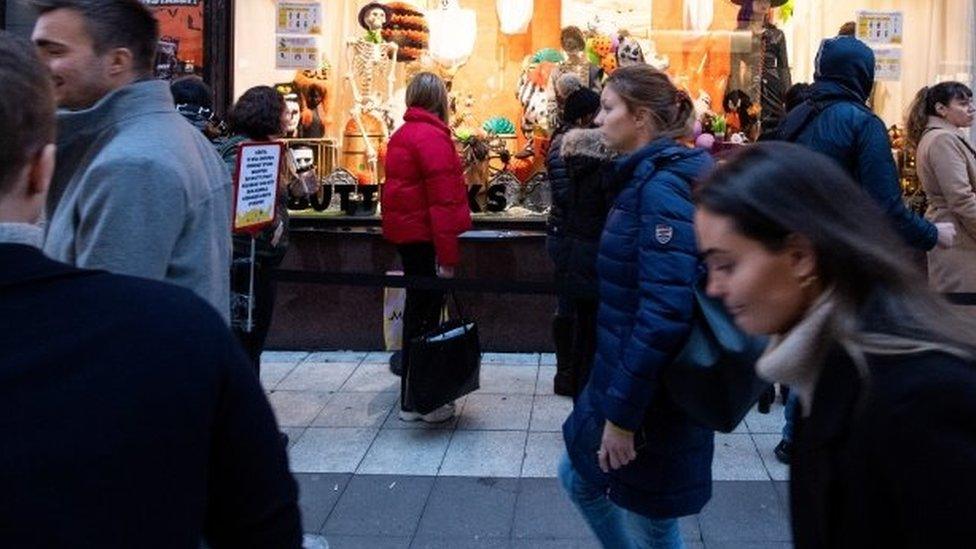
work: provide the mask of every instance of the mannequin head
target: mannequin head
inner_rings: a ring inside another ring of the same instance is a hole
[[[311,147],[304,146],[301,146],[291,149],[296,164],[297,171],[302,172],[313,168],[315,163],[314,153]]]

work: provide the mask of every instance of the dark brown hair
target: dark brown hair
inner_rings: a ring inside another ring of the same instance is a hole
[[[449,97],[444,81],[438,76],[429,72],[422,72],[414,76],[406,89],[406,107],[415,107],[424,109],[438,116],[445,124],[449,123]]]
[[[286,106],[283,96],[274,89],[268,86],[257,86],[249,89],[240,97],[228,115],[230,128],[233,133],[244,135],[253,140],[262,141],[282,133],[281,115]]]
[[[974,95],[969,87],[959,82],[944,82],[931,87],[924,87],[918,92],[909,109],[906,122],[908,145],[913,149],[917,147],[928,124],[928,116],[939,116],[936,108],[938,104],[947,106],[955,99],[969,99]]]
[[[846,335],[856,336],[860,322],[869,317],[884,325],[879,328],[887,335],[896,336],[915,345],[927,342],[971,352],[976,325],[956,314],[943,300],[926,289],[924,277],[907,258],[911,256],[878,204],[865,193],[837,163],[825,156],[795,144],[776,142],[765,142],[746,147],[719,167],[695,190],[696,207],[730,219],[737,232],[774,252],[784,249],[792,235],[799,235],[809,240],[815,251],[820,278],[826,287],[833,288]]]
[[[138,0],[29,0],[39,15],[62,9],[73,10],[83,15],[86,25],[86,29],[93,42],[96,53],[102,54],[112,48],[125,48],[132,52],[135,71],[145,74],[151,72],[155,58],[157,45],[159,38],[159,25],[152,12]]]
[[[612,88],[621,98],[631,112],[641,108],[648,108],[656,121],[657,137],[679,138],[688,136],[692,132],[693,124],[694,105],[688,94],[675,86],[666,74],[644,63],[618,68],[607,81],[606,86]]]
[[[15,37],[7,32],[0,31],[0,121],[0,195],[7,194],[15,178],[29,161],[46,145],[55,142],[55,104],[51,81],[46,67],[41,63],[32,45]]]

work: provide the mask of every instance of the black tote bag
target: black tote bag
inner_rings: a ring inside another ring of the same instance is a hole
[[[663,382],[673,401],[694,420],[713,430],[728,433],[735,429],[769,385],[756,375],[754,366],[766,347],[766,338],[751,336],[741,331],[720,302],[707,296],[704,291],[704,279],[695,285],[695,305],[693,325],[688,341],[673,363],[663,371]]]
[[[411,340],[409,355],[403,375],[405,380],[403,394],[405,408],[423,414],[430,413],[438,408],[480,388],[481,350],[477,324],[464,316],[456,295],[451,295],[458,313],[457,318],[442,323],[434,330]]]

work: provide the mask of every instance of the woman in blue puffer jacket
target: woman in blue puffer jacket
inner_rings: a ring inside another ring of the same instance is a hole
[[[600,297],[597,352],[591,378],[562,429],[567,450],[559,469],[562,484],[604,547],[616,548],[641,547],[667,548],[682,547],[677,517],[698,513],[710,498],[713,433],[697,424],[679,409],[662,385],[661,375],[683,346],[691,330],[694,285],[701,272],[693,225],[692,182],[709,170],[713,162],[706,152],[685,147],[674,140],[690,134],[694,109],[687,94],[677,89],[664,73],[642,64],[618,69],[604,87],[597,123],[609,147],[623,154],[615,163],[615,174],[621,189],[603,231],[597,263]]]

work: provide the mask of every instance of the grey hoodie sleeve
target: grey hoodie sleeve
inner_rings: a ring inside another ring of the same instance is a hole
[[[188,207],[186,197],[179,185],[173,185],[179,176],[165,166],[141,158],[112,160],[94,167],[88,176],[84,191],[88,193],[79,199],[77,232],[75,240],[75,255],[79,267],[107,270],[111,272],[159,280],[165,277],[177,241],[183,229]]]

